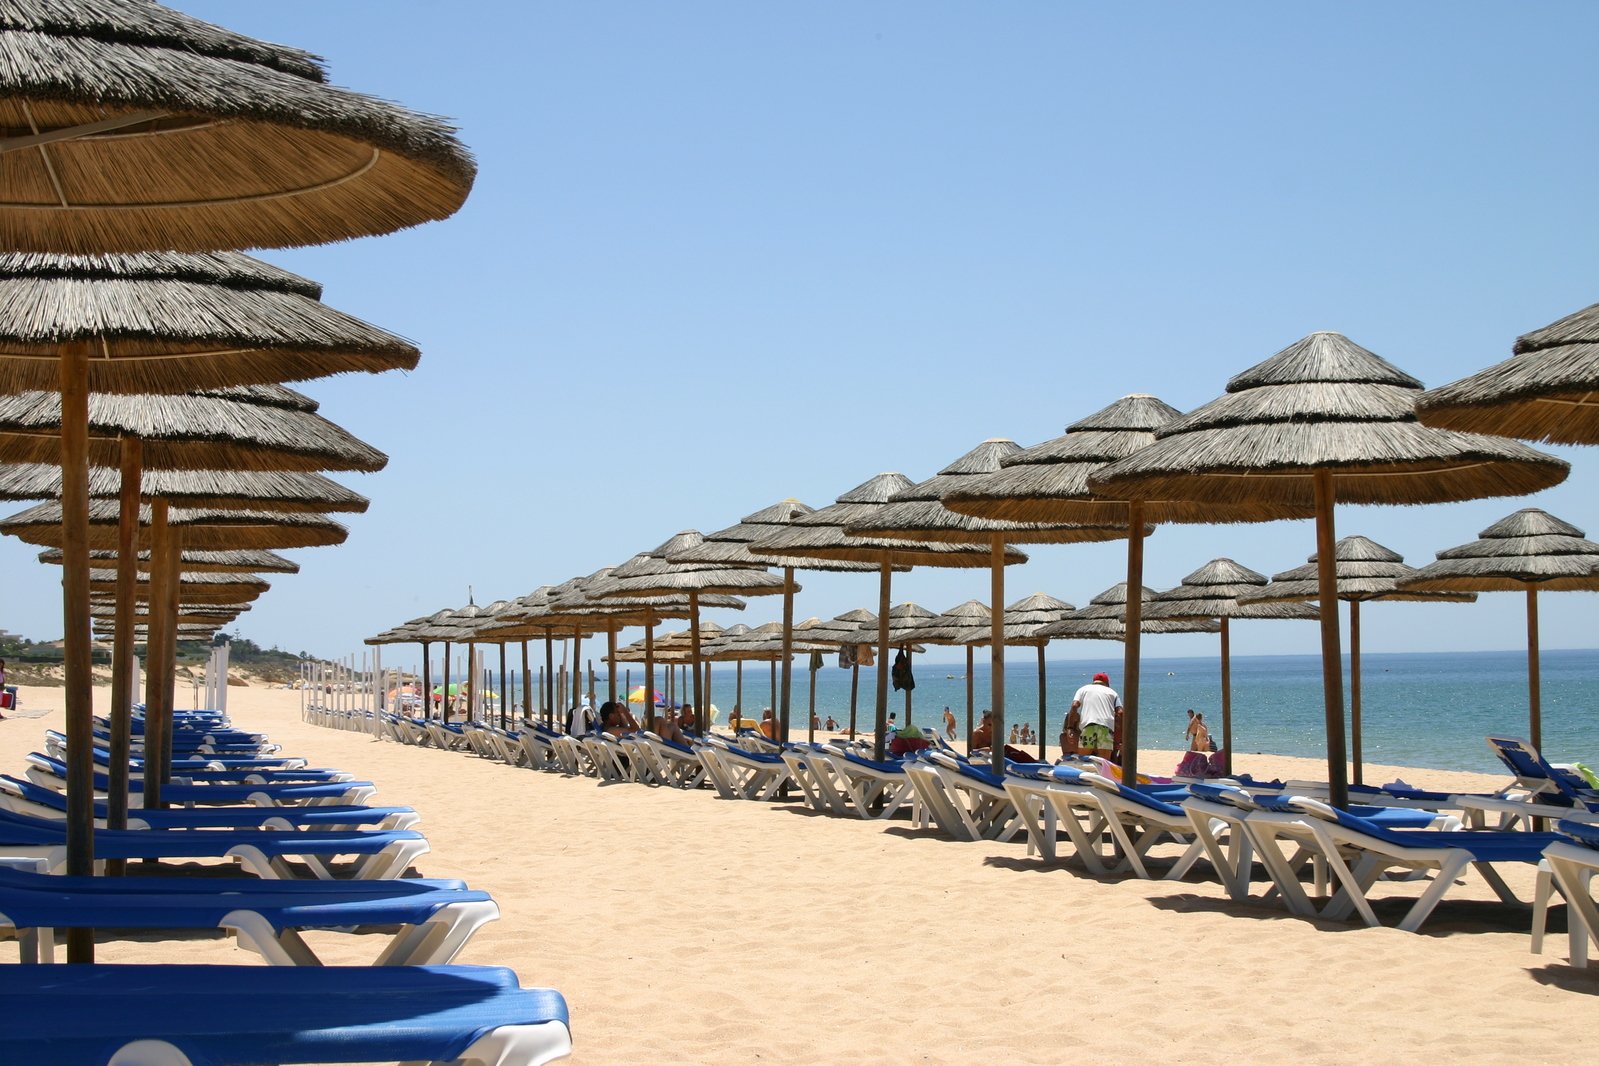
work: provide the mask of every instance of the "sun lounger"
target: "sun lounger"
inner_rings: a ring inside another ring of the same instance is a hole
[[[24,962],[54,962],[54,930],[76,928],[106,928],[152,930],[229,930],[241,944],[275,965],[322,965],[299,931],[316,928],[394,927],[373,965],[441,964],[450,962],[478,928],[498,917],[498,908],[485,892],[466,890],[463,885],[400,879],[380,881],[263,881],[254,879],[177,877],[67,877],[0,869],[0,926],[17,932]]]
[[[8,1021],[4,1039],[13,1061],[68,1066],[179,1066],[249,1062],[266,1066],[306,1063],[391,1062],[457,1064],[464,1066],[526,1066],[553,1061],[570,1053],[571,1041],[566,1001],[554,990],[520,988],[515,973],[505,968],[468,966],[290,968],[250,966],[133,966],[102,964],[48,967],[0,967],[0,995],[7,1004]]]
[[[520,742],[525,753],[527,765],[531,768],[541,770],[562,770],[561,758],[553,743],[561,735],[539,723],[531,723],[520,732]]]
[[[293,767],[276,767],[258,764],[257,760],[234,761],[234,766],[222,760],[197,760],[175,761],[171,768],[170,780],[177,783],[329,783],[352,780],[354,776],[348,772],[329,768]],[[145,767],[143,759],[129,760],[130,779],[143,779]],[[48,758],[64,763],[66,756],[65,745],[48,745]],[[100,750],[96,749],[93,761],[99,766],[109,767],[109,759],[100,758]]]
[[[649,767],[653,778],[660,783],[680,788],[697,788],[707,780],[706,766],[692,747],[666,740],[650,730],[634,734],[636,748]]]
[[[1513,775],[1522,794],[1462,797],[1461,806],[1473,828],[1483,826],[1488,814],[1498,814],[1498,829],[1531,828],[1536,818],[1599,821],[1599,791],[1588,786],[1587,781],[1571,771],[1554,766],[1527,741],[1491,736],[1486,739],[1489,747]]]
[[[197,830],[144,829],[140,830],[95,830],[93,848],[97,864],[110,859],[145,860],[207,859],[236,861],[261,878],[294,878],[296,874],[288,859],[300,859],[317,879],[332,880],[337,873],[358,878],[381,879],[401,876],[418,857],[430,850],[426,839],[413,830],[333,832],[313,830],[277,831],[217,829]],[[64,866],[66,859],[66,826],[61,820],[35,818],[0,809],[0,854],[43,858],[51,871]],[[344,870],[336,871],[329,863],[342,856],[354,857]]]
[[[1599,826],[1589,823],[1563,820],[1556,823],[1556,830],[1565,839],[1557,839],[1544,850],[1544,861],[1556,886],[1567,901],[1569,955],[1572,966],[1584,967],[1588,965],[1590,940],[1599,947],[1599,908],[1593,896],[1593,878],[1599,871]],[[1549,895],[1548,886],[1540,883],[1535,909],[1531,950],[1541,954]]]
[[[790,771],[790,779],[799,787],[807,805],[819,812],[840,815],[848,814],[850,802],[847,791],[840,782],[827,757],[828,749],[820,745],[789,744],[780,755]]]
[[[698,745],[696,750],[719,794],[726,799],[765,800],[773,798],[789,777],[788,767],[780,755],[773,753],[756,752],[730,745],[711,742]]]
[[[1279,842],[1292,841],[1316,849],[1340,888],[1319,913],[1327,919],[1344,920],[1356,912],[1369,927],[1380,924],[1368,896],[1384,871],[1398,870],[1431,875],[1431,883],[1396,926],[1403,931],[1416,932],[1468,866],[1474,866],[1500,899],[1508,903],[1520,903],[1493,867],[1503,862],[1539,864],[1544,849],[1558,839],[1554,833],[1390,829],[1379,822],[1302,797],[1256,797],[1264,810],[1249,816],[1248,825],[1280,892],[1295,912],[1316,913],[1295,876],[1284,868]]]
[[[162,797],[165,802],[186,805],[223,805],[254,804],[264,806],[291,805],[331,805],[364,806],[377,794],[372,782],[347,781],[318,783],[211,784],[167,784],[162,786]],[[67,769],[64,763],[38,753],[28,755],[27,777],[38,785],[65,790]],[[97,794],[104,795],[109,789],[109,777],[97,772],[93,777],[93,786]],[[129,793],[143,793],[142,779],[129,779]]]
[[[581,738],[581,745],[595,769],[596,774],[603,783],[616,783],[625,782],[631,779],[631,769],[626,760],[617,757],[625,754],[618,743],[603,734],[590,733]]]
[[[916,824],[925,826],[927,822],[914,788],[898,760],[872,760],[846,752],[829,752],[824,755],[834,773],[837,784],[850,798],[849,810],[862,819],[889,818],[904,809]]]
[[[561,735],[553,741],[554,748],[560,759],[564,772],[572,775],[591,776],[599,776],[599,771],[592,758],[582,743],[580,738],[568,735]]]
[[[136,808],[128,812],[127,828],[234,828],[347,830],[352,829],[409,829],[420,823],[420,816],[410,807],[319,806],[313,807],[241,806],[237,807],[192,807],[152,810]],[[65,794],[7,775],[0,775],[0,807],[42,818],[64,818],[68,809]],[[105,801],[95,801],[94,818],[102,827],[110,815]]]
[[[959,834],[970,840],[988,839],[1009,841],[1025,833],[1022,820],[1012,798],[1004,786],[1005,777],[956,754],[947,751],[928,749],[925,761],[932,765],[963,832]]]

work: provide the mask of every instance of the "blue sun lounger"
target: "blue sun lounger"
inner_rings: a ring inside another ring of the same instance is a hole
[[[47,967],[0,966],[0,999],[8,1005],[4,1042],[10,1061],[68,1066],[279,1066],[309,1063],[396,1062],[469,1063],[475,1066],[532,1066],[569,1055],[572,1045],[564,997],[552,989],[521,989],[514,971],[499,967],[461,966],[288,968],[252,966],[132,966],[101,964]]]
[[[430,850],[424,836],[412,830],[331,832],[313,830],[277,831],[218,829],[194,830],[143,829],[139,830],[96,829],[93,844],[95,860],[233,859],[260,878],[292,878],[296,875],[286,861],[292,856],[304,862],[318,879],[333,880],[337,872],[328,863],[339,856],[354,856],[355,861],[345,873],[357,878],[381,879],[401,876],[416,858]],[[66,861],[66,829],[64,821],[40,819],[0,809],[0,854],[43,858],[51,870],[61,867]]]
[[[241,878],[158,877],[89,878],[38,874],[0,868],[0,927],[17,931],[24,962],[54,961],[55,929],[229,930],[242,946],[259,954],[274,965],[321,965],[320,960],[298,931],[311,928],[396,927],[374,965],[448,964],[480,926],[498,917],[498,909],[487,893],[415,880],[312,882],[263,881]]]
[[[1560,838],[1555,834],[1509,831],[1470,830],[1394,829],[1374,820],[1303,797],[1255,797],[1263,812],[1249,816],[1248,825],[1284,898],[1297,913],[1315,913],[1296,878],[1283,868],[1274,841],[1286,838],[1318,852],[1340,886],[1320,914],[1328,919],[1346,920],[1353,911],[1370,927],[1380,924],[1367,894],[1385,871],[1396,869],[1432,874],[1432,882],[1397,924],[1400,930],[1415,933],[1468,866],[1474,866],[1503,902],[1520,903],[1493,867],[1499,863],[1540,864],[1545,849]],[[1355,858],[1351,868],[1346,856]]]
[[[365,805],[376,793],[375,785],[364,780],[320,783],[208,784],[190,784],[169,783],[161,787],[163,801],[187,805],[222,805],[255,804],[260,806],[326,804]],[[34,782],[47,787],[65,789],[67,768],[61,761],[39,753],[31,753],[28,757],[27,775]],[[92,785],[98,794],[108,792],[110,785],[109,776],[95,772]],[[144,788],[142,778],[129,780],[129,793],[142,793]]]
[[[1567,903],[1570,960],[1573,966],[1587,966],[1589,941],[1599,947],[1599,907],[1593,896],[1593,879],[1599,872],[1599,825],[1562,819],[1555,827],[1562,838],[1550,844],[1544,851],[1544,860]],[[1541,890],[1533,926],[1532,952],[1541,953],[1548,894]]]
[[[326,806],[288,806],[189,807],[166,809],[132,808],[128,813],[127,829],[159,828],[168,829],[234,828],[289,829],[315,828],[332,831],[361,828],[408,829],[420,824],[420,817],[411,807]],[[0,775],[0,807],[40,818],[64,818],[68,809],[64,793],[8,775]],[[110,817],[107,803],[97,799],[94,805],[94,818],[102,824]]]

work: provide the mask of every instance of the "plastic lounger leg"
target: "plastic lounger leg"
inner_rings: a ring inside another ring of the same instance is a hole
[[[433,1064],[433,1066],[538,1066],[570,1055],[572,1047],[569,1029],[561,1022],[551,1021],[539,1024],[502,1026],[481,1037],[451,1064]],[[410,1062],[398,1066],[431,1066],[426,1063]]]

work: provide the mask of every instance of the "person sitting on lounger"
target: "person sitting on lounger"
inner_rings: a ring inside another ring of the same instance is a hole
[[[970,738],[970,748],[975,751],[989,748],[992,743],[992,710],[985,710],[982,714],[980,724],[973,732]]]
[[[682,732],[692,735],[699,735],[701,731],[693,704],[685,702],[681,706],[678,716],[678,727]]]
[[[772,708],[768,707],[763,709],[762,716],[759,726],[759,731],[769,739],[776,740],[777,722]]]
[[[635,732],[640,729],[639,723],[624,704],[608,701],[601,704],[600,711],[601,731],[614,736],[619,736],[624,733]]]

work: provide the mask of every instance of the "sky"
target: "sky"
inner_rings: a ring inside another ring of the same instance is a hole
[[[1338,330],[1433,387],[1507,358],[1515,338],[1598,300],[1594,40],[1599,7],[1587,2],[1406,4],[817,2],[813,4],[279,0],[271,5],[185,0],[185,13],[325,56],[333,82],[453,119],[481,167],[472,195],[456,217],[395,235],[260,256],[323,283],[326,303],[417,341],[424,355],[417,371],[306,382],[324,414],[391,456],[386,471],[340,478],[373,500],[342,547],[289,552],[299,563],[232,630],[261,644],[330,657],[360,652],[363,637],[437,609],[515,596],[620,562],[688,528],[711,532],[787,496],[819,507],[883,470],[922,480],[990,436],[1035,445],[1126,393],[1149,392],[1186,411],[1221,395],[1228,378],[1316,330]],[[1573,469],[1566,483],[1531,497],[1405,508],[1340,507],[1336,531],[1373,537],[1419,566],[1521,506],[1538,506],[1599,536],[1599,453],[1558,447]],[[1361,613],[1365,648],[1396,652],[1519,648],[1525,641],[1523,597],[1499,592],[1470,605],[1373,604]],[[1308,521],[1162,528],[1146,542],[1145,583],[1164,589],[1218,555],[1268,574],[1302,564],[1315,548]],[[1035,547],[1007,576],[1007,600],[1044,590],[1079,605],[1124,578],[1125,547],[1115,544]],[[10,538],[0,541],[5,628],[37,638],[59,637],[59,571]],[[896,577],[893,598],[941,611],[989,593],[986,570],[919,570]],[[801,574],[796,617],[832,616],[878,600],[874,575]],[[1544,647],[1591,647],[1597,601],[1585,593],[1541,596]],[[1234,654],[1313,653],[1317,626],[1251,622],[1234,628]],[[1214,636],[1150,636],[1146,656],[1215,655]],[[744,612],[708,612],[722,624],[776,619],[777,601],[755,599]],[[1111,644],[1056,645],[1061,658],[1121,655]]]

